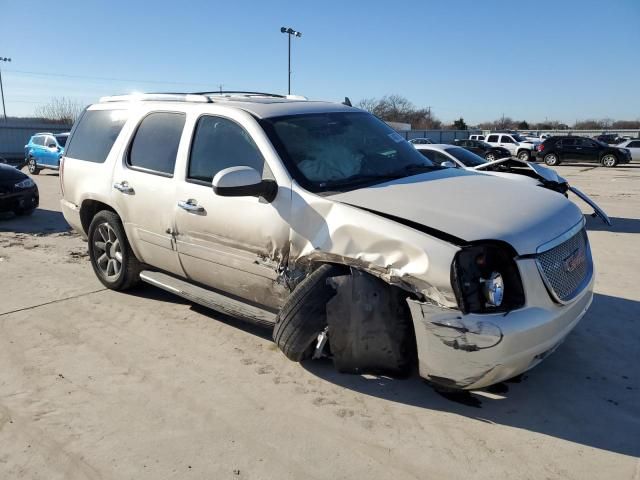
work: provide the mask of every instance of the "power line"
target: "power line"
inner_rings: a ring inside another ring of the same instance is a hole
[[[26,75],[48,77],[73,78],[79,79],[96,80],[102,81],[129,82],[144,83],[164,85],[170,84],[175,85],[190,85],[207,86],[211,84],[192,82],[186,82],[164,81],[152,80],[130,79],[121,78],[101,77],[66,74],[42,72],[15,70],[5,70],[6,73],[13,73],[21,75]]]

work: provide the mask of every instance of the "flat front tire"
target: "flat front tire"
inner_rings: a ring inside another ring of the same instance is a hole
[[[276,317],[276,322],[273,333],[273,340],[288,359],[298,362],[310,356],[315,346],[314,344],[319,334],[323,331],[327,324],[326,315],[326,303],[336,294],[335,290],[327,284],[327,279],[342,273],[345,269],[334,265],[326,264],[319,267],[302,281],[293,291]]]
[[[117,214],[111,211],[104,210],[94,215],[88,230],[88,237],[89,255],[94,272],[103,285],[110,289],[122,291],[133,287],[139,280],[139,274],[141,270],[141,264],[135,256],[130,246],[121,221]]]

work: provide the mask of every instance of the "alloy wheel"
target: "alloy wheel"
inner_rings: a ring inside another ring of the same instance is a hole
[[[612,167],[616,165],[616,158],[612,155],[607,155],[603,158],[602,162],[605,167]]]
[[[100,272],[106,280],[112,282],[117,280],[122,270],[122,266],[123,258],[121,245],[113,228],[106,222],[99,225],[96,229],[92,240],[95,251],[95,262]]]

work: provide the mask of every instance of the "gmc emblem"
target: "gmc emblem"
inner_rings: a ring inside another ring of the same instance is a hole
[[[573,253],[563,260],[564,269],[567,273],[571,273],[583,264],[586,260],[586,256],[583,248],[577,248]]]

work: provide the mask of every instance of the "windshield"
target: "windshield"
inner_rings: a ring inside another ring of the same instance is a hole
[[[462,148],[455,147],[453,148],[446,148],[445,152],[454,157],[466,166],[469,167],[475,167],[487,163],[487,161],[481,157],[467,150]]]
[[[439,168],[421,154],[399,134],[371,114],[360,112],[337,112],[296,115],[263,119],[261,123],[291,174],[303,187],[314,192],[335,190],[374,183],[415,174]]]
[[[527,139],[518,134],[512,134],[513,139],[517,141],[518,142],[525,142],[526,140]]]
[[[55,136],[56,139],[60,147],[65,147],[68,136],[66,135],[62,136]]]

